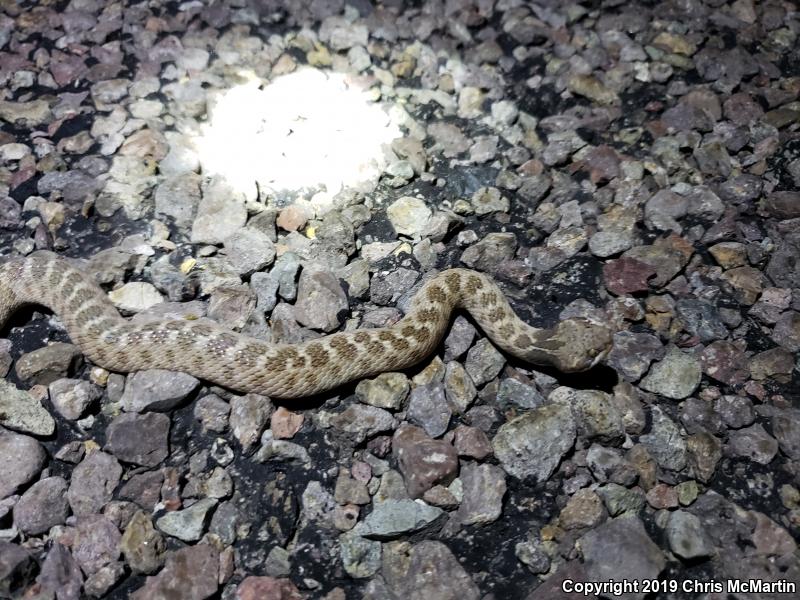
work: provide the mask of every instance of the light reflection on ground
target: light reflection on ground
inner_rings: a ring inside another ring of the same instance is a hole
[[[384,109],[371,100],[369,92],[352,84],[344,74],[305,68],[277,78],[262,88],[256,79],[222,93],[209,105],[209,120],[204,125],[196,142],[204,175],[223,175],[234,188],[250,196],[255,194],[256,182],[261,191],[274,192],[324,188],[332,196],[345,187],[357,187],[365,182],[377,180],[387,163],[385,146],[402,134]]]

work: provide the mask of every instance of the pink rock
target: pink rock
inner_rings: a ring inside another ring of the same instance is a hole
[[[248,576],[239,585],[237,589],[236,596],[237,600],[303,600],[304,596],[300,594],[295,585],[288,578],[277,578],[266,576]]]
[[[603,272],[606,288],[611,292],[617,295],[622,295],[637,292],[643,292],[649,290],[648,279],[656,274],[655,269],[646,263],[633,258],[622,257],[608,262],[604,265]]]
[[[303,424],[304,419],[302,414],[294,413],[283,407],[278,407],[271,417],[271,428],[275,439],[290,439],[299,431]]]

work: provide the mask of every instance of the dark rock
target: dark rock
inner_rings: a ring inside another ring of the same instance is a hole
[[[157,466],[167,457],[169,448],[168,443],[170,420],[168,416],[160,413],[148,413],[144,414],[124,413],[114,419],[107,428],[107,436],[106,449],[120,460],[135,464],[152,467]]]

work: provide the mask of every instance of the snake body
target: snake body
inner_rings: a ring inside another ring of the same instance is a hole
[[[466,309],[494,343],[508,353],[530,363],[551,366],[566,372],[589,369],[605,356],[611,344],[611,331],[603,324],[581,318],[566,319],[550,329],[535,328],[517,318],[498,286],[485,274],[465,269],[452,269],[441,272],[421,286],[405,316],[391,327],[340,332],[299,344],[272,344],[204,322],[165,319],[138,324],[122,317],[102,289],[89,276],[62,259],[48,253],[38,253],[26,258],[12,259],[0,266],[0,327],[20,304],[42,304],[59,316],[72,340],[93,363],[110,371],[129,372],[156,368],[184,372],[231,389],[280,398],[299,398],[332,389],[348,381],[409,367],[431,354],[444,335],[455,308]]]

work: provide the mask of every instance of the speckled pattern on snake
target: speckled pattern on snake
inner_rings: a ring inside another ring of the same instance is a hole
[[[580,318],[567,319],[548,329],[533,328],[517,317],[497,285],[488,276],[471,270],[452,269],[441,272],[420,287],[407,314],[393,326],[336,333],[300,344],[271,344],[217,326],[186,320],[164,320],[142,323],[132,322],[122,318],[103,290],[84,273],[51,253],[39,253],[26,258],[11,259],[0,266],[0,327],[20,304],[44,304],[61,318],[72,341],[97,365],[115,372],[129,372],[155,368],[182,371],[231,389],[281,398],[299,398],[332,389],[348,381],[402,369],[418,363],[435,349],[447,329],[454,308],[466,309],[494,343],[508,353],[532,364],[553,366],[564,372],[587,370],[605,356],[611,344],[611,331],[603,324]]]

